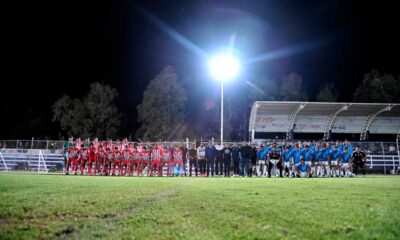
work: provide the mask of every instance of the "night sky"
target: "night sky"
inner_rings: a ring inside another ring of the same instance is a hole
[[[351,101],[353,91],[362,80],[365,73],[373,69],[396,75],[400,74],[399,62],[400,46],[398,9],[392,1],[377,1],[373,3],[332,0],[320,1],[285,1],[247,0],[211,1],[207,0],[155,1],[104,0],[100,1],[15,1],[3,5],[2,53],[3,63],[1,80],[2,122],[0,130],[0,138],[27,138],[31,135],[45,131],[53,138],[57,138],[59,129],[51,121],[51,106],[63,93],[78,98],[88,91],[90,83],[98,81],[109,84],[119,91],[117,106],[124,115],[122,133],[127,136],[138,128],[136,107],[142,100],[143,92],[149,81],[168,65],[173,66],[189,96],[189,106],[200,109],[208,99],[218,95],[219,85],[211,80],[206,72],[204,61],[200,56],[174,39],[148,18],[150,13],[201,49],[209,53],[227,45],[231,36],[236,35],[235,47],[241,52],[243,59],[249,59],[263,54],[296,46],[315,46],[307,51],[275,59],[254,63],[246,66],[242,79],[250,80],[264,76],[279,79],[294,71],[302,76],[312,100],[323,83],[334,83],[340,94],[339,101]],[[23,129],[28,121],[38,121],[47,128],[37,132]],[[240,83],[233,83],[226,91],[240,91]]]

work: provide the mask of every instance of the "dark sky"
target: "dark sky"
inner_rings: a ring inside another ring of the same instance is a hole
[[[24,124],[32,119],[47,119],[44,124],[53,137],[57,136],[57,128],[50,123],[52,105],[63,93],[78,98],[88,91],[90,83],[100,81],[111,85],[119,90],[118,107],[124,115],[123,135],[127,135],[136,129],[136,107],[140,102],[147,83],[167,65],[172,65],[176,70],[180,80],[188,91],[190,106],[199,107],[211,95],[219,91],[219,86],[211,81],[205,72],[204,60],[192,51],[175,40],[143,14],[142,8],[162,21],[198,47],[209,53],[228,44],[230,36],[236,35],[235,47],[242,53],[242,58],[247,59],[276,50],[288,49],[292,46],[316,46],[310,50],[276,59],[254,63],[246,67],[243,78],[250,81],[258,77],[267,76],[277,79],[292,72],[302,75],[310,96],[314,96],[323,83],[334,83],[340,94],[339,101],[351,101],[354,89],[362,80],[363,74],[373,69],[398,75],[400,71],[399,64],[400,46],[398,9],[392,1],[373,1],[376,2],[328,0],[324,1],[291,1],[243,0],[215,1],[203,0],[157,1],[104,0],[100,1],[15,1],[3,5],[4,27],[2,31],[3,51],[3,65],[0,96],[3,104],[2,124],[0,130],[0,138],[20,138],[37,132],[24,131]]]

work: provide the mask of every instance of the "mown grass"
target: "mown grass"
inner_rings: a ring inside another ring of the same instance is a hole
[[[343,179],[290,179],[200,178],[151,178],[129,177],[99,177],[2,173],[0,177],[0,239],[7,239],[57,238],[70,239],[224,239],[400,239],[400,177],[375,177]]]

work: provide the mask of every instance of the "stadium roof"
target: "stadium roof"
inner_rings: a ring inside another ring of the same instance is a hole
[[[281,132],[285,133],[289,139],[292,133],[324,133],[324,138],[328,138],[330,133],[351,133],[360,134],[361,140],[365,140],[367,132],[377,134],[399,134],[400,130],[400,104],[378,103],[344,103],[322,102],[310,102],[256,101],[252,107],[249,125],[249,129],[253,134],[262,132],[267,133],[274,133]]]

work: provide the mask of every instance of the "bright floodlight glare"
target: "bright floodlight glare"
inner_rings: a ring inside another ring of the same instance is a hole
[[[229,53],[222,53],[215,56],[210,59],[208,65],[211,76],[215,79],[221,81],[227,81],[231,80],[237,76],[240,72],[240,68],[241,68],[239,60],[233,55]]]

